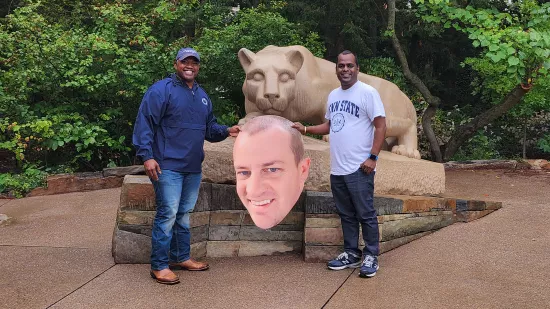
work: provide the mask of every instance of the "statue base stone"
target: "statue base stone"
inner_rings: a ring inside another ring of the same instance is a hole
[[[413,159],[382,150],[379,156],[375,178],[375,194],[408,195],[439,195],[445,192],[445,173],[443,164],[423,160]],[[234,138],[229,138],[219,143],[211,143],[205,142],[205,159],[203,163],[203,181],[215,183],[235,184],[235,175],[232,157]],[[310,174],[305,184],[305,190],[312,191],[330,192],[330,152],[329,143],[305,136],[304,141],[306,156],[311,158]]]
[[[342,252],[343,240],[342,231],[331,192],[304,191],[295,206],[280,224],[268,230],[264,230],[255,226],[250,216],[236,194],[235,185],[201,182],[198,200],[194,210],[190,215],[191,251],[192,258],[211,257],[233,257],[290,254],[301,254],[306,262],[325,262]],[[456,222],[467,222],[475,220],[501,208],[501,203],[440,197],[392,195],[375,195],[374,205],[377,212],[380,232],[380,247],[381,253],[391,250]],[[124,180],[113,238],[112,253],[116,263],[149,263],[151,248],[151,232],[156,210],[153,186],[146,176],[127,175]]]

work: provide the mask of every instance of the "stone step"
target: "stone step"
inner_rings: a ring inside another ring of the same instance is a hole
[[[239,200],[234,185],[202,182],[197,204],[190,216],[191,241],[195,256],[209,256],[214,257],[264,255],[295,253],[302,253],[306,261],[326,261],[342,251],[343,240],[340,218],[336,212],[331,192],[305,191],[293,209],[281,223],[268,230],[263,230],[255,226],[250,216]],[[382,252],[395,248],[458,221],[467,222],[480,218],[502,207],[500,202],[459,199],[429,196],[375,195],[374,204],[377,209]],[[113,241],[113,254],[117,263],[148,263],[151,241],[150,235],[155,214],[155,205],[153,185],[146,176],[127,175],[124,180]]]

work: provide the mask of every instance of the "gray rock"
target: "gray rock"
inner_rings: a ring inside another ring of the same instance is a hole
[[[239,234],[241,226],[218,225],[213,225],[209,227],[209,240],[220,241],[234,241],[239,240]]]
[[[129,232],[117,229],[115,229],[112,246],[112,252],[115,263],[144,264],[150,263],[151,247],[151,237],[139,234]]]
[[[303,237],[303,231],[294,231],[264,230],[259,228],[255,226],[242,226],[240,231],[239,238],[241,240],[264,241],[302,241]]]
[[[211,209],[212,184],[211,183],[201,182],[198,199],[194,209],[195,212],[208,211]]]
[[[386,222],[380,225],[381,242],[384,242],[423,232],[436,230],[447,226],[453,224],[453,213],[442,213],[442,214],[434,216],[415,217],[406,219]]]
[[[145,171],[143,166],[141,165],[132,165],[134,166],[119,167],[111,168],[107,168],[103,169],[103,176],[105,177],[112,176],[123,177],[126,175],[145,175]]]
[[[319,214],[336,213],[336,210],[333,198],[332,193],[328,192],[324,192],[306,191],[306,207],[305,212],[309,214]]]
[[[11,218],[4,214],[0,214],[0,226],[7,225],[11,222],[12,218]]]
[[[377,211],[377,215],[388,215],[402,213],[403,211],[403,200],[398,199],[394,198],[382,197],[374,197],[374,206]]]
[[[451,161],[444,163],[444,169],[472,169],[476,170],[481,169],[514,169],[518,164],[518,162],[514,160],[502,160],[495,159],[491,160],[481,160],[459,161]]]
[[[235,185],[219,184],[212,184],[211,205],[211,210],[215,211],[220,210],[245,210],[237,195]],[[239,203],[235,203],[238,199]]]
[[[208,240],[209,232],[209,226],[207,225],[201,225],[203,226],[199,226],[190,228],[191,238],[191,244],[207,241]]]
[[[457,212],[466,211],[468,210],[468,202],[467,200],[457,199],[456,202],[456,210]]]

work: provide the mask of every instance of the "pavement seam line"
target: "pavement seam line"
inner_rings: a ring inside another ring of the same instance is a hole
[[[46,308],[46,309],[50,308],[69,296],[83,287],[103,274],[118,264],[114,264],[99,274],[95,276],[72,291],[57,301],[47,307]]]
[[[334,296],[342,287],[349,279],[351,276],[355,271],[355,269],[353,269],[343,282],[340,285],[329,298],[323,305],[321,308],[321,309],[325,308],[325,307],[330,301]]]
[[[2,208],[3,207],[11,203],[12,201],[13,203],[13,199],[11,200],[10,200],[0,205],[0,211]]]

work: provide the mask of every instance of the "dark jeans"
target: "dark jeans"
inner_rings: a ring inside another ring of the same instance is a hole
[[[182,262],[190,259],[190,229],[189,214],[194,208],[198,197],[201,178],[201,173],[184,173],[167,170],[162,170],[158,181],[153,181],[153,184],[156,196],[156,214],[153,225],[152,234],[151,268],[154,270],[161,270],[169,267],[169,261],[178,262]]]
[[[374,182],[375,171],[368,174],[364,173],[360,168],[352,174],[340,176],[332,175],[330,177],[332,194],[336,205],[337,210],[340,216],[344,239],[344,250],[361,256],[362,251],[358,248],[359,242],[359,224],[361,224],[362,232],[365,245],[362,253],[378,256],[379,252],[379,231],[376,211],[373,204]]]

